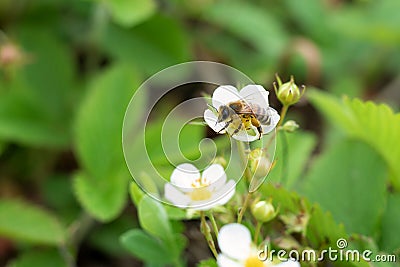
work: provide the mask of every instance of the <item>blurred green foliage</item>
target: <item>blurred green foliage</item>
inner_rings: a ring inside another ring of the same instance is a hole
[[[334,244],[338,238],[350,238],[352,246],[359,248],[372,247],[375,253],[400,253],[400,164],[400,144],[397,139],[400,132],[399,97],[400,43],[400,2],[396,0],[368,1],[325,0],[241,1],[192,0],[106,0],[102,1],[60,0],[0,0],[0,236],[0,265],[41,267],[53,266],[123,266],[123,260],[140,267],[139,259],[149,266],[191,266],[195,264],[183,251],[191,241],[181,220],[190,217],[183,211],[162,205],[141,194],[137,187],[128,185],[131,179],[123,158],[121,140],[122,121],[127,104],[139,85],[151,75],[171,65],[191,60],[213,60],[231,65],[271,90],[274,72],[284,77],[294,74],[297,82],[324,89],[306,91],[310,103],[300,102],[288,116],[297,120],[304,129],[292,134],[279,133],[275,167],[260,192],[264,198],[272,198],[275,205],[280,207],[280,216],[263,230],[270,231],[274,247],[284,246],[274,235],[293,240],[297,246],[321,249]],[[166,166],[158,141],[153,139],[160,132],[161,120],[151,120],[147,145],[154,160],[167,175],[173,171],[172,166]],[[196,158],[199,154],[198,143],[207,133],[197,125],[179,140],[186,156]],[[141,127],[146,98],[142,100],[132,125]],[[236,215],[227,207],[222,222]],[[99,264],[92,254],[93,250],[101,253],[103,262]],[[366,262],[352,263],[335,262],[334,265],[366,265]],[[129,190],[135,207],[127,204]],[[199,266],[215,266],[212,260]],[[380,266],[394,266],[394,263],[380,263]],[[225,142],[217,141],[218,146],[225,147]],[[293,219],[304,218],[300,225]]]

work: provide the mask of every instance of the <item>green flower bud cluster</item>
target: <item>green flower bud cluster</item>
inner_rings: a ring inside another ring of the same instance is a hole
[[[296,131],[299,127],[299,126],[294,120],[290,120],[286,122],[282,127],[283,130],[287,132],[291,132],[289,133]]]
[[[303,89],[300,93],[300,88],[296,85],[294,81],[294,77],[292,75],[289,82],[283,83],[278,75],[276,75],[276,77],[278,84],[278,88],[274,82],[274,88],[277,96],[280,102],[285,106],[289,106],[294,104],[298,102],[303,95],[305,91],[305,87],[303,85]]]
[[[255,219],[259,222],[264,223],[270,221],[274,218],[276,217],[277,213],[275,210],[274,206],[269,202],[265,201],[255,201],[251,207],[251,212]]]

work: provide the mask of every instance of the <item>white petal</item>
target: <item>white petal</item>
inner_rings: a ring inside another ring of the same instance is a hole
[[[189,204],[190,200],[190,199],[188,196],[181,192],[171,184],[170,183],[166,183],[164,188],[165,194],[165,198],[178,207],[185,207]]]
[[[222,198],[218,200],[218,205],[223,205],[225,204],[234,196],[235,192],[235,182],[232,180],[230,180],[218,194],[223,196]]]
[[[218,110],[220,106],[225,104],[239,100],[240,100],[240,96],[238,91],[235,87],[228,85],[222,85],[217,88],[214,92],[212,96],[212,103],[214,107]]]
[[[214,207],[219,205],[218,200],[214,197],[216,196],[212,195],[211,198],[207,199],[208,200],[193,201],[190,203],[191,207],[191,209],[196,210],[200,210],[204,211],[212,209]]]
[[[250,142],[254,141],[258,139],[258,136],[256,135],[250,135],[245,131],[239,131],[238,133],[233,135],[232,138],[233,138],[240,141],[246,142]]]
[[[269,105],[269,99],[268,101],[269,92],[266,90],[260,85],[255,85],[251,84],[246,86],[240,90],[240,96],[248,102],[257,104],[261,107],[267,108]]]
[[[225,130],[220,130],[224,128],[225,124],[226,123],[216,123],[217,121],[217,116],[210,110],[208,109],[204,111],[204,119],[205,121],[211,129],[212,128],[215,132],[219,133],[218,132],[222,134],[225,133]]]
[[[190,207],[192,208],[190,209],[201,211],[206,211],[212,209],[214,207],[219,205],[219,203],[217,201],[213,200],[207,200],[209,201],[208,203],[203,201],[198,203],[196,202],[190,204],[195,206]]]
[[[222,254],[219,254],[217,258],[217,261],[218,267],[244,267],[244,265],[245,264],[234,261]]]
[[[176,186],[184,188],[189,188],[193,187],[191,185],[196,179],[200,178],[200,173],[198,169],[193,165],[188,163],[184,163],[177,166],[171,175],[170,182]]]
[[[289,258],[286,262],[283,262],[276,265],[273,266],[275,267],[300,267],[300,266],[299,262],[290,260]]]
[[[276,110],[270,107],[268,110],[268,112],[271,117],[271,121],[270,125],[263,125],[262,124],[263,134],[266,134],[270,132],[275,128],[278,123],[280,119],[280,116]]]
[[[210,189],[219,188],[226,183],[226,176],[224,168],[219,164],[212,164],[203,171],[202,178],[203,179],[209,182],[211,186]]]
[[[251,249],[251,238],[250,231],[244,226],[240,224],[236,223],[232,223],[224,226],[221,228],[218,237],[218,243],[222,253],[233,259],[244,260],[249,257]]]

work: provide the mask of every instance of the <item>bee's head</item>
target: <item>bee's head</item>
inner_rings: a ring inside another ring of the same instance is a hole
[[[230,113],[229,109],[230,109],[229,107],[225,105],[221,105],[219,109],[217,123],[219,123],[225,121],[230,117]]]

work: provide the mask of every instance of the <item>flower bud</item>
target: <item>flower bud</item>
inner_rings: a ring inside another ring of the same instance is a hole
[[[305,88],[303,85],[303,90],[301,93],[299,87],[295,84],[294,79],[292,75],[290,81],[282,84],[282,82],[278,75],[276,75],[276,77],[278,84],[278,88],[274,82],[274,88],[277,96],[281,103],[285,106],[289,106],[294,104],[298,102],[304,93],[305,92]]]
[[[249,155],[249,166],[250,170],[254,176],[259,178],[264,177],[267,175],[271,167],[271,162],[264,151],[260,148],[255,148],[257,149],[252,150]]]
[[[264,223],[269,221],[273,219],[276,215],[275,209],[271,203],[266,201],[256,201],[251,207],[251,212],[255,219],[260,222]]]
[[[299,125],[294,121],[292,120],[290,120],[286,122],[282,127],[283,130],[287,132],[292,132],[296,131],[299,127]]]

